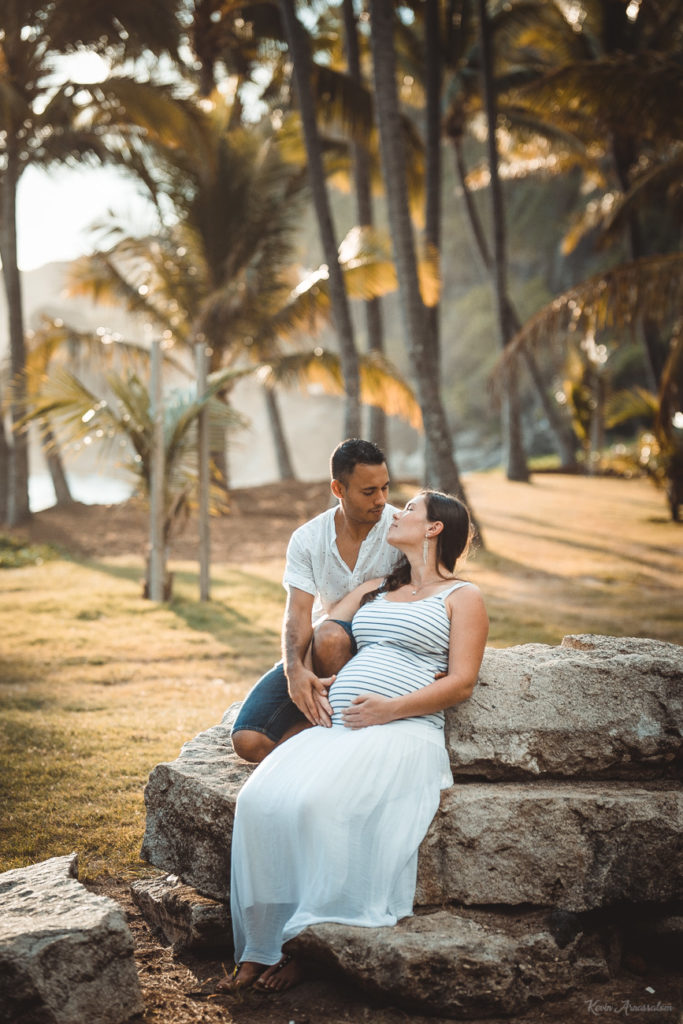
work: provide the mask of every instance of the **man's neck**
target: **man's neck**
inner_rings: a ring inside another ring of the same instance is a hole
[[[376,524],[355,522],[347,517],[344,512],[343,508],[340,504],[336,511],[335,520],[336,533],[338,538],[344,538],[351,542],[360,544],[365,539]]]

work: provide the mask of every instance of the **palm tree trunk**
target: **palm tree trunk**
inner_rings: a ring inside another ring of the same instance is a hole
[[[442,171],[441,158],[441,46],[439,27],[439,0],[426,0],[424,7],[424,75],[426,98],[425,143],[425,241],[427,250],[441,258]],[[427,350],[430,356],[432,374],[435,380],[441,380],[440,315],[440,303],[424,308],[428,341]],[[425,439],[425,482],[430,486],[439,486],[438,458],[428,434]]]
[[[0,255],[5,289],[7,299],[11,374],[13,382],[10,413],[14,431],[8,483],[8,503],[7,522],[12,526],[22,523],[30,517],[28,436],[25,430],[17,429],[25,410],[26,385],[23,373],[26,361],[21,282],[17,259],[16,200],[19,170],[15,148],[9,140],[6,151],[6,166],[0,182]]]
[[[323,256],[328,268],[331,308],[339,345],[341,366],[346,392],[344,431],[346,437],[358,436],[360,432],[360,384],[358,358],[348,300],[342,271],[338,259],[338,249],[326,185],[321,145],[317,127],[316,114],[311,83],[311,57],[305,32],[296,15],[294,0],[278,0],[293,67],[293,74],[301,117],[307,156],[307,170],[322,243]]]
[[[62,459],[52,430],[48,427],[43,432],[43,450],[55,493],[57,507],[72,504],[74,499],[71,494]]]
[[[497,113],[493,71],[492,41],[485,0],[477,0],[478,12],[481,84],[488,127],[488,153],[494,237],[494,285],[499,333],[502,346],[506,346],[512,338],[508,315],[507,298],[507,269],[504,204],[498,169],[498,154],[496,136]],[[504,371],[504,391],[502,420],[508,480],[528,481],[529,476],[523,444],[521,425],[521,411],[516,367],[511,362]]]
[[[652,390],[658,391],[666,359],[666,355],[657,326],[652,318],[644,316],[642,324],[643,340]],[[629,167],[632,162],[632,156],[629,152],[627,141],[614,137],[612,147],[614,164],[621,191],[627,193],[630,187]],[[646,255],[645,246],[637,212],[632,210],[628,218],[628,240],[632,260],[636,260]]]
[[[362,144],[354,141],[351,146],[351,150],[358,224],[362,226],[373,226],[374,220],[371,191],[368,152]],[[345,32],[345,43],[349,77],[360,84],[363,83],[359,54],[356,17],[352,0],[343,0],[343,12]],[[367,335],[367,346],[370,351],[384,352],[384,339],[381,301],[378,297],[365,301],[364,306]],[[390,461],[387,446],[387,421],[385,412],[377,406],[369,406],[368,438],[379,446]]]
[[[274,445],[280,480],[292,480],[296,479],[290,456],[289,449],[275,392],[272,388],[265,386],[263,390],[271,433]]]
[[[453,453],[450,429],[440,394],[438,378],[432,372],[435,364],[434,353],[430,351],[430,340],[424,307],[419,287],[414,237],[409,211],[402,126],[396,88],[396,67],[393,32],[394,7],[380,0],[370,0],[375,99],[390,224],[408,354],[416,381],[425,430],[433,455],[433,465],[439,488],[466,499]]]
[[[576,458],[576,437],[569,423],[549,396],[540,369],[532,352],[524,346],[522,353],[546,417],[555,438],[562,469],[567,472],[576,472],[578,465]],[[454,150],[456,170],[464,201],[468,220],[477,251],[487,273],[492,274],[492,260],[481,221],[470,189],[467,183],[467,171],[462,148],[462,136],[455,131],[450,135]],[[507,295],[507,305],[510,328],[513,334],[518,332],[522,325],[521,320],[511,299]]]
[[[0,413],[0,524],[7,524],[8,510],[8,487],[10,467],[11,451],[7,438],[5,429],[4,416]]]

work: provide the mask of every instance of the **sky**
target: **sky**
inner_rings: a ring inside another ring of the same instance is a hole
[[[18,261],[21,270],[31,270],[50,262],[71,260],[94,248],[89,233],[92,225],[106,216],[107,210],[111,208],[121,215],[129,213],[135,221],[135,211],[141,209],[142,202],[138,194],[139,186],[114,168],[57,168],[46,172],[29,166],[20,178],[17,209]],[[108,66],[96,53],[86,52],[55,60],[55,67],[61,75],[83,83],[100,81],[108,74]]]
[[[71,260],[93,248],[91,227],[105,217],[110,208],[135,223],[136,215],[140,217],[143,202],[138,187],[113,168],[73,169],[61,168],[46,172],[28,167],[19,184],[17,213],[18,260],[21,271],[31,270],[50,262]]]

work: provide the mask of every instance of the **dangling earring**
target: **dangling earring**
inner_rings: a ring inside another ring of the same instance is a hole
[[[423,546],[423,561],[426,566],[428,561],[429,545],[429,541],[427,536],[425,535]]]

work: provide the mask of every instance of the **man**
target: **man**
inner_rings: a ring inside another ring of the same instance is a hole
[[[234,750],[247,761],[260,762],[278,744],[310,725],[331,725],[331,708],[326,696],[334,674],[356,650],[349,624],[329,620],[316,631],[315,647],[312,653],[312,669],[303,662],[312,639],[315,620],[363,581],[388,574],[401,556],[385,542],[395,508],[387,504],[389,478],[384,454],[373,442],[350,438],[337,446],[331,457],[331,490],[339,503],[298,528],[289,541],[283,583],[288,592],[282,632],[283,660],[261,678],[246,698],[233,727],[232,738]]]

